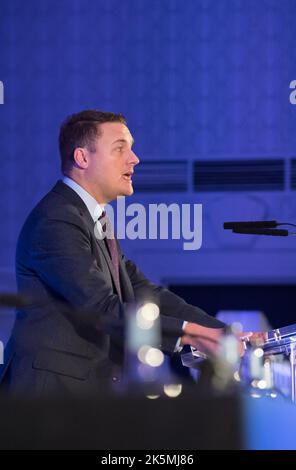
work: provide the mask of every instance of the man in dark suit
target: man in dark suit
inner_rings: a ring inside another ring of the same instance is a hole
[[[19,292],[29,294],[32,301],[18,312],[13,334],[15,352],[7,378],[8,387],[12,392],[40,396],[53,393],[96,393],[104,383],[120,379],[123,354],[123,325],[128,305],[137,305],[151,300],[159,305],[161,325],[161,347],[164,352],[172,353],[187,343],[204,350],[215,350],[220,337],[223,333],[224,324],[210,316],[197,307],[188,304],[182,299],[168,290],[152,283],[141,273],[135,264],[123,255],[118,244],[110,243],[95,234],[105,205],[119,196],[130,196],[133,192],[132,175],[139,160],[132,149],[133,139],[122,115],[89,110],[71,116],[62,124],[59,140],[62,165],[63,181],[59,181],[31,212],[24,225],[19,238],[16,257],[16,272]]]

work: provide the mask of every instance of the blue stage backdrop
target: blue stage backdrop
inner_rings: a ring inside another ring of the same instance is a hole
[[[102,0],[2,0],[0,6],[0,77],[4,90],[4,103],[0,105],[1,173],[0,290],[14,288],[14,251],[19,230],[30,209],[52,186],[59,176],[59,161],[57,141],[59,125],[66,115],[89,107],[124,113],[135,139],[135,150],[141,160],[135,179],[136,193],[130,202],[203,203],[203,238],[201,250],[184,252],[181,241],[126,240],[121,243],[129,254],[152,279],[170,284],[294,284],[296,279],[296,239],[238,236],[222,231],[224,220],[273,219],[296,222],[296,137],[295,126],[296,106],[290,102],[290,82],[296,79],[294,44],[296,32],[296,0]]]

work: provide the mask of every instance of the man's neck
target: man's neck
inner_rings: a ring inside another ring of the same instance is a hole
[[[68,175],[63,175],[73,181],[77,184],[83,189],[92,197],[94,198],[99,205],[103,208],[107,203],[102,196],[97,194],[97,191],[95,191],[90,183],[77,177],[76,175],[70,175],[66,174]]]
[[[92,218],[93,218],[94,222],[99,218],[102,213],[104,209],[104,205],[98,203],[96,199],[87,191],[87,189],[82,186],[76,181],[68,176],[63,177],[63,183],[70,187],[74,191],[75,191],[82,200],[88,209]]]

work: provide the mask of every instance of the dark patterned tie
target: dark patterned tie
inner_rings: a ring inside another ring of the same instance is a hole
[[[121,289],[120,285],[119,266],[119,257],[117,243],[115,236],[112,229],[110,221],[105,211],[104,210],[98,220],[100,221],[102,227],[102,231],[106,234],[104,240],[106,245],[112,262],[115,279],[120,299],[122,299]]]

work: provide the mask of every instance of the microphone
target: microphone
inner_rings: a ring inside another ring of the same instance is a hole
[[[253,221],[233,222],[225,222],[223,226],[225,230],[226,229],[230,229],[232,230],[236,228],[265,228],[274,228],[278,226],[279,225],[277,221],[276,220],[273,220],[269,221]]]
[[[254,228],[250,228],[249,226],[245,228],[243,228],[237,227],[233,228],[233,233],[243,234],[247,234],[251,235],[252,234],[257,235],[261,235],[282,236],[288,236],[289,234],[288,230],[282,229]]]

